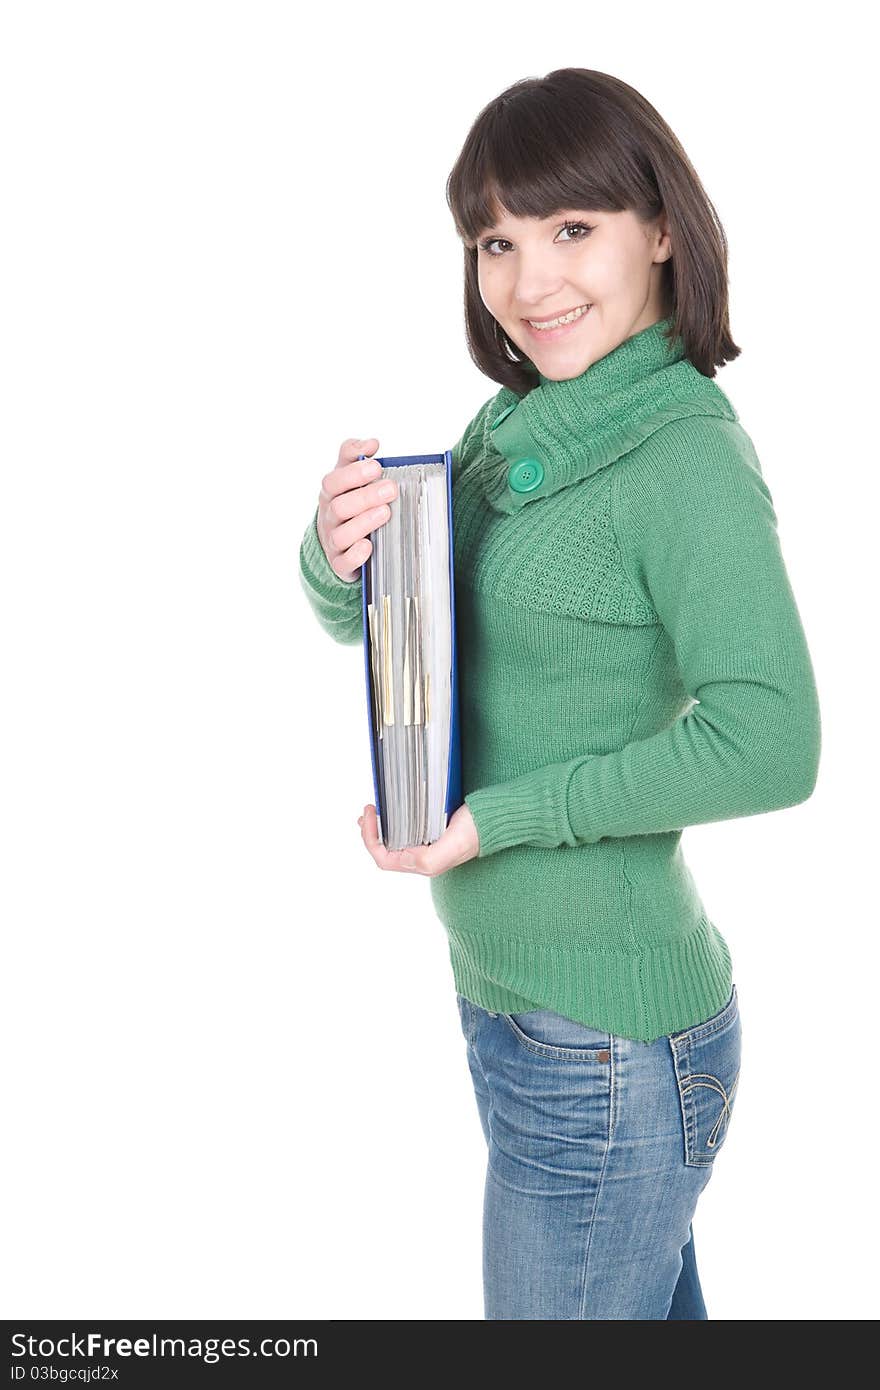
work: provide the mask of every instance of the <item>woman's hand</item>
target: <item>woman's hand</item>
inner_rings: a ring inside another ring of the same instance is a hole
[[[379,868],[402,872],[417,873],[434,877],[477,856],[479,851],[479,835],[468,807],[463,803],[452,815],[445,830],[433,844],[412,847],[397,851],[389,851],[381,843],[375,804],[365,806],[363,815],[358,819],[364,843]]]
[[[398,495],[397,483],[375,458],[357,459],[358,454],[374,451],[371,446],[378,448],[379,441],[373,438],[364,440],[348,439],[341,445],[336,466],[322,480],[317,512],[316,526],[318,538],[331,567],[342,581],[353,583],[360,579],[360,569],[372,552],[372,542],[367,537],[391,518],[391,503]]]

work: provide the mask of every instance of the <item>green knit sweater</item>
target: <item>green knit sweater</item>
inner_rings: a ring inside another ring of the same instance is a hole
[[[722,389],[692,367],[666,318],[627,339],[573,380],[546,379],[522,397],[503,387],[485,402],[453,450],[453,506],[463,790],[479,835],[479,856],[430,880],[433,904],[447,932],[455,987],[485,1009],[506,1012],[548,1007],[594,1027],[646,1042],[700,1023],[725,1005],[734,977],[727,943],[705,911],[680,847],[682,827],[787,808],[811,796],[820,757],[820,715],[812,662],[779,545],[776,513],[752,443]],[[299,574],[318,621],[339,642],[361,642],[361,580],[342,582],[329,566],[315,530],[316,511],[302,541]]]

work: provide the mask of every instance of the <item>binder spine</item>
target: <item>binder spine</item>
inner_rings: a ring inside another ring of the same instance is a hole
[[[447,820],[462,805],[462,789],[458,691],[459,687],[456,630],[456,612],[454,578],[454,537],[452,476],[453,470],[452,453],[448,449],[444,454],[446,469],[449,525],[449,575],[451,618],[451,700],[449,756],[447,774],[447,788],[446,811]]]

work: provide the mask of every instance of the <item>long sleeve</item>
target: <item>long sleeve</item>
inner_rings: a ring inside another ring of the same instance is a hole
[[[335,640],[343,644],[354,644],[363,641],[363,583],[360,571],[352,581],[342,580],[331,567],[317,533],[317,505],[301,542],[299,557],[300,582],[310,606],[321,626]],[[493,396],[482,405],[452,449],[453,487],[460,470],[469,461],[481,442],[484,413],[495,397]]]
[[[515,844],[550,846],[594,843],[602,838],[669,832],[686,826],[786,808],[809,798],[817,780],[821,739],[819,704],[809,651],[779,545],[776,513],[751,441],[738,421],[694,418],[666,423],[637,454],[625,459],[612,480],[612,516],[624,566],[632,584],[653,607],[672,644],[682,684],[694,703],[670,726],[605,754],[588,754],[537,768],[512,780],[470,792],[465,797],[480,837],[479,858]]]

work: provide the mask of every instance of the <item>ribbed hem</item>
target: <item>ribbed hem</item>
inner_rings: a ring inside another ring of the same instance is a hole
[[[704,917],[695,931],[662,947],[635,954],[564,952],[515,939],[483,936],[446,927],[456,991],[487,1010],[512,1013],[535,1008],[549,1008],[585,1024],[634,1040],[649,1042],[700,1024],[722,1008],[729,997],[733,981],[731,958],[726,942],[716,927]]]

